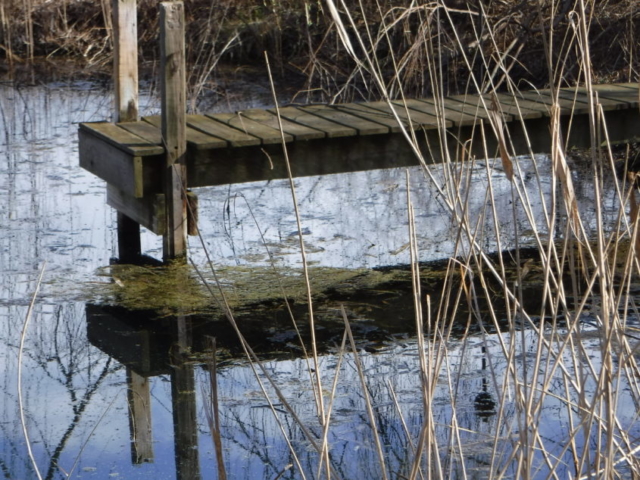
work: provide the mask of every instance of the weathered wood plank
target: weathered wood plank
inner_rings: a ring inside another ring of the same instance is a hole
[[[166,207],[164,194],[159,193],[155,194],[151,194],[141,198],[136,198],[122,191],[114,185],[107,184],[107,204],[125,215],[154,233],[158,235],[166,235]]]
[[[138,136],[151,143],[162,147],[162,133],[160,128],[149,123],[137,121],[135,122],[131,122],[117,123],[117,126]],[[158,117],[160,124],[162,120]]]
[[[262,144],[280,144],[282,140],[280,131],[276,129],[250,119],[243,116],[237,113],[220,113],[216,114],[206,115],[215,121],[220,122],[226,125],[241,131],[251,136],[259,138]],[[284,138],[287,143],[293,141],[293,137],[285,132]]]
[[[407,109],[402,102],[394,101],[392,103],[394,110],[399,118],[404,122],[405,126],[410,126],[414,129],[420,128],[428,130],[438,128],[437,118],[433,115],[417,110],[409,108],[418,100],[407,100]],[[391,118],[396,119],[388,103],[383,101],[376,102],[364,103],[362,105],[387,115]],[[449,122],[445,124],[449,127],[453,124]]]
[[[518,109],[529,112],[537,112],[537,115],[535,114],[528,115],[527,118],[532,118],[549,117],[549,107],[545,104],[541,104],[531,100],[528,100],[517,95],[513,95],[509,93],[503,93],[501,94],[497,94],[499,102],[503,109],[506,108],[513,108],[514,112],[513,114],[514,118],[519,118],[518,113]]]
[[[578,103],[588,105],[589,103],[589,96],[587,90],[583,88],[574,89],[560,89],[558,92],[559,97],[570,100],[574,100]],[[609,99],[598,94],[598,102],[601,104],[604,111],[625,109],[629,107],[629,103],[622,102],[615,100]]]
[[[322,118],[339,124],[348,127],[356,129],[359,135],[365,135],[384,134],[389,133],[390,129],[383,124],[375,121],[373,115],[370,119],[363,116],[355,116],[343,110],[338,109],[333,106],[325,105],[308,105],[310,106],[298,107],[302,110]]]
[[[287,134],[293,136],[296,141],[302,141],[321,138],[325,138],[326,134],[321,131],[290,121],[285,118],[281,118],[283,131]],[[273,113],[265,110],[257,109],[249,109],[238,112],[242,117],[250,119],[272,128],[279,130],[280,126],[277,116]]]
[[[162,130],[163,144],[166,150],[166,166],[164,170],[164,190],[166,209],[166,232],[163,236],[163,260],[185,257],[187,250],[187,223],[186,190],[187,185],[186,164],[187,143],[186,134],[186,78],[184,26],[184,4],[179,2],[161,2],[159,7],[160,13],[160,65],[162,117]]]
[[[285,107],[279,109],[281,117],[293,122],[297,123],[310,128],[324,132],[327,138],[347,137],[357,135],[357,129],[342,125],[317,116],[296,107]],[[275,109],[270,109],[269,112],[276,114]]]
[[[637,93],[639,90],[639,83],[635,82],[620,82],[622,83],[606,84],[600,84],[594,85],[594,88],[599,89],[607,89],[611,88],[616,89],[621,88],[634,90]]]
[[[189,127],[187,122],[186,135],[189,148],[200,149],[209,149],[224,148],[228,147],[228,143],[224,140],[220,138],[211,136],[198,130]],[[161,128],[161,116],[144,116],[142,120],[158,128]]]
[[[513,97],[507,94],[496,94],[495,97],[497,99],[499,111],[505,115],[505,119],[511,117],[510,120],[519,118],[526,119],[542,118],[543,112],[538,108],[535,109],[527,108],[522,105],[509,102]],[[458,95],[447,97],[451,100],[473,106],[472,110],[481,110],[492,109],[492,94],[485,94],[481,96],[475,95]],[[484,100],[484,103],[480,100]]]
[[[400,132],[402,129],[399,122],[392,114],[390,110],[386,111],[371,108],[364,103],[351,103],[347,104],[337,104],[333,106],[337,109],[343,111],[352,115],[372,120],[386,126],[390,132],[395,133]],[[414,128],[419,128],[418,123],[413,123],[410,125]],[[401,122],[405,127],[409,127],[409,123],[401,121]]]
[[[204,115],[189,115],[187,119],[187,124],[193,128],[209,135],[217,137],[226,141],[231,147],[239,147],[257,145],[261,145],[261,140],[258,138],[216,121]]]
[[[426,99],[420,99],[416,102],[411,103],[410,108],[417,110],[436,116],[439,109],[445,120],[452,122],[457,127],[474,125],[481,121],[489,118],[487,113],[484,108],[480,108],[477,104],[473,105],[469,104],[463,104],[457,101],[445,98],[440,100],[437,106],[434,100]],[[510,117],[505,120],[509,121]]]
[[[292,143],[287,146],[293,177],[320,175],[415,165],[418,164],[404,136],[399,134],[369,136],[339,137],[331,140],[321,139]],[[189,160],[189,187],[195,187],[287,178],[287,171],[282,148],[276,145],[219,150],[213,153],[203,151]]]
[[[533,101],[541,105],[546,107],[545,111],[545,115],[550,115],[550,109],[554,101],[549,90],[541,90],[537,91],[526,91],[518,92],[517,97]],[[588,104],[574,102],[573,99],[569,99],[562,97],[560,97],[556,100],[562,114],[565,115],[571,113],[577,115],[588,114],[589,108]]]
[[[94,123],[81,123],[79,126],[80,131],[84,131],[92,135],[133,156],[152,156],[162,154],[164,150],[161,146],[155,145],[140,137],[111,123],[103,122],[96,122]]]
[[[600,98],[607,98],[619,102],[627,108],[637,108],[639,104],[639,92],[637,84],[617,84],[615,85],[594,85],[593,87]],[[582,86],[580,90],[584,89]]]

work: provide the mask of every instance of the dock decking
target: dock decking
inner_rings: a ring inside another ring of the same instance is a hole
[[[287,145],[293,176],[310,176],[414,165],[419,164],[387,102],[280,107],[283,135],[274,109],[187,116],[187,153],[186,158],[187,184],[188,188],[283,178],[288,176],[283,156],[282,135]],[[165,234],[165,211],[162,175],[166,165],[161,130],[161,116],[151,116],[132,123],[80,123],[79,134],[80,165],[108,183],[108,204],[157,234]],[[488,120],[493,97],[471,95],[447,97],[438,106],[432,99],[416,99],[393,102],[395,112],[405,127],[414,130],[422,152],[429,163],[442,162],[438,119],[446,126],[449,146],[455,149],[470,140],[466,147],[480,158],[498,156],[496,139]],[[496,95],[499,111],[512,143],[512,155],[550,152],[549,119],[552,100],[550,90],[521,92],[517,95],[501,94]],[[640,137],[639,98],[637,83],[595,86],[612,143],[629,141]],[[587,93],[584,88],[565,88],[558,92],[566,147],[587,147],[590,143]],[[481,127],[485,128],[484,141],[480,131]]]

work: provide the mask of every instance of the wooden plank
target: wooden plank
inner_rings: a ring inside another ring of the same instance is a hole
[[[580,87],[581,88],[561,89],[558,92],[559,97],[570,100],[574,100],[579,103],[589,105],[589,97],[586,88]],[[604,96],[598,95],[598,100],[604,111],[624,109],[629,108],[629,104],[625,102],[621,102],[617,100],[610,99]]]
[[[296,141],[301,141],[321,138],[325,138],[326,134],[324,132],[281,118],[283,131],[287,134],[293,136]],[[262,109],[249,109],[238,112],[242,117],[250,119],[272,128],[279,130],[280,126],[277,116],[273,113]]]
[[[410,126],[414,129],[420,128],[429,130],[438,128],[437,118],[433,115],[417,110],[412,109],[409,107],[418,101],[416,100],[407,100],[408,111],[401,102],[394,101],[392,103],[394,110],[399,118],[405,123],[405,126]],[[388,103],[383,101],[377,102],[373,102],[361,104],[366,107],[370,108],[387,115],[391,118],[396,119]],[[447,127],[452,126],[451,122],[446,122]]]
[[[620,82],[622,83],[608,84],[604,84],[594,85],[594,88],[601,88],[606,89],[610,87],[618,88],[631,89],[635,91],[637,93],[639,89],[639,83],[635,82]]]
[[[441,100],[439,105],[437,106],[434,100],[428,99],[420,99],[410,104],[409,107],[434,116],[438,115],[438,110],[443,108],[441,113],[447,121],[451,122],[457,127],[474,125],[481,121],[489,119],[488,114],[484,109],[479,108],[477,104],[466,104],[445,98]]]
[[[138,120],[138,59],[137,36],[137,0],[112,0],[114,47],[114,80],[116,115],[116,121],[123,122],[133,122]]]
[[[166,235],[166,208],[165,197],[163,193],[152,194],[142,198],[135,198],[123,192],[113,185],[107,184],[107,204],[118,211],[157,235]],[[188,214],[188,224],[187,226],[189,235],[197,235],[198,207],[198,198],[196,194],[192,192],[187,192],[187,201],[189,205]]]
[[[105,122],[97,122],[93,123],[81,123],[79,126],[80,131],[85,131],[96,137],[101,139],[115,147],[133,156],[152,156],[164,153],[164,149],[160,145],[155,145],[144,139],[132,133],[113,124]]]
[[[146,228],[157,235],[164,235],[166,232],[166,207],[164,194],[159,193],[155,194],[151,194],[141,198],[136,198],[124,192],[114,185],[107,184],[107,204]]]
[[[369,107],[367,103],[350,103],[348,104],[340,104],[334,105],[335,108],[355,116],[370,119],[387,127],[391,133],[395,133],[400,132],[402,129],[399,122],[392,114],[390,110],[385,111]],[[419,124],[413,123],[410,125],[414,128],[419,128]],[[401,121],[404,126],[408,127],[410,123]]]
[[[162,134],[160,128],[145,122],[125,122],[123,123],[117,123],[117,126],[134,134],[153,144],[162,146]],[[161,123],[160,116],[158,118]]]
[[[203,115],[189,115],[187,119],[187,123],[190,127],[207,134],[225,140],[231,147],[237,147],[257,145],[261,145],[261,139],[213,120]]]
[[[594,89],[598,94],[599,98],[606,98],[612,100],[617,101],[626,106],[625,108],[637,108],[639,104],[639,93],[637,84],[619,84],[615,85],[594,85]]]
[[[151,157],[136,157],[129,154],[98,137],[94,136],[89,130],[79,129],[79,152],[80,166],[91,172],[108,183],[119,186],[121,190],[134,197],[141,197],[149,193],[156,193],[160,191],[161,185],[160,173],[162,168],[162,154]]]
[[[278,144],[282,143],[282,139],[280,131],[276,129],[250,119],[243,116],[237,113],[220,113],[207,115],[207,117],[243,132],[254,137],[259,138],[262,144]],[[285,132],[285,141],[289,142],[293,141],[293,137]]]
[[[357,135],[357,129],[342,125],[337,123],[317,116],[296,107],[289,106],[279,109],[281,117],[293,122],[297,123],[310,128],[324,132],[327,138],[347,137]],[[269,112],[276,114],[275,109],[268,109]]]
[[[186,184],[187,180],[186,163],[187,144],[186,133],[186,84],[184,7],[183,2],[161,2],[159,7],[160,13],[160,75],[161,81],[162,131],[163,143],[166,149],[166,167],[164,173],[164,191],[166,207],[166,232],[163,236],[163,256],[164,260],[186,257],[187,247],[187,227]]]
[[[321,175],[385,168],[409,166],[419,164],[403,134],[388,134],[384,135],[345,137],[334,138],[330,141],[319,139],[293,143],[288,146],[288,153],[294,177]],[[195,187],[277,179],[286,179],[288,175],[282,149],[276,145],[222,150],[215,152],[202,152],[189,161],[189,186]]]
[[[549,90],[541,90],[537,91],[526,91],[518,93],[518,97],[521,98],[533,101],[541,105],[546,107],[546,111],[545,115],[550,115],[550,108],[554,101]],[[557,100],[558,105],[560,108],[561,114],[572,114],[577,115],[588,114],[589,110],[588,104],[580,103],[576,103],[571,99],[567,99],[560,96]]]
[[[530,119],[541,118],[543,115],[539,108],[533,109],[511,103],[508,100],[513,98],[509,95],[505,94],[496,94],[495,97],[498,102],[499,111],[503,113],[507,117],[514,117],[511,119],[521,118],[525,120]],[[450,100],[474,106],[472,110],[476,108],[484,110],[492,108],[492,94],[485,94],[481,96],[477,95],[457,95],[448,97]],[[484,105],[481,101],[481,97],[484,101]]]
[[[225,140],[208,135],[198,130],[196,130],[188,126],[188,119],[186,131],[187,141],[189,148],[204,149],[227,148],[228,144]],[[161,116],[147,116],[142,118],[142,120],[158,128],[161,128]]]
[[[510,93],[500,93],[502,94],[497,94],[501,107],[513,109],[513,116],[517,118],[518,116],[518,109],[529,112],[537,112],[537,115],[534,114],[528,115],[526,119],[540,118],[540,116],[547,117],[549,116],[549,108],[546,104],[542,104],[535,101],[526,99]]]
[[[327,120],[337,123],[344,126],[356,129],[359,135],[365,135],[384,134],[389,133],[390,129],[384,125],[373,120],[373,116],[369,119],[362,116],[356,116],[344,111],[329,105],[307,105],[309,106],[298,107],[302,110]]]

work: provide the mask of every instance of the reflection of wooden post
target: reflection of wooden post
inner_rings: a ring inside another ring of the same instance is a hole
[[[138,102],[137,35],[136,0],[113,0],[114,70],[115,110],[117,122],[138,121]],[[140,230],[139,225],[124,214],[118,212],[117,219],[118,241],[118,252],[120,261],[130,261],[138,257],[141,253]]]
[[[132,463],[139,464],[153,461],[154,456],[152,440],[150,393],[149,379],[139,375],[129,368],[127,368],[127,376],[130,430]]]
[[[160,45],[161,67],[162,131],[167,161],[165,170],[164,189],[167,212],[167,232],[163,238],[163,256],[164,260],[186,256],[187,217],[186,198],[186,93],[185,55],[184,38],[184,7],[182,2],[161,2],[160,7]]]
[[[198,433],[196,417],[196,399],[194,369],[194,365],[184,361],[184,354],[190,346],[191,334],[189,322],[184,316],[176,317],[176,326],[175,336],[177,343],[171,348],[171,360],[172,368],[171,379],[172,405],[174,428],[174,436],[176,464],[176,479],[181,480],[200,480],[200,473],[198,447]]]

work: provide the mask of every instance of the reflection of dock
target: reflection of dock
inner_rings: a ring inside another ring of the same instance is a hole
[[[435,163],[441,162],[438,108],[433,99],[420,99],[389,105],[385,102],[333,105],[290,106],[280,110],[285,135],[281,137],[275,110],[250,110],[230,114],[190,115],[185,117],[186,150],[185,159],[187,188],[286,178],[288,174],[281,141],[285,140],[294,177],[340,173],[416,165],[418,161],[400,127],[417,130],[417,138],[426,157]],[[162,145],[161,122],[159,117],[147,117],[137,122],[80,124],[80,165],[108,182],[108,203],[158,235],[166,234],[166,228],[162,173],[165,168],[165,150]],[[524,92],[518,95],[497,94],[499,112],[513,145],[512,155],[549,152],[551,139],[548,133],[552,91],[543,90],[536,92]],[[480,158],[486,157],[478,125],[484,122],[489,130],[490,113],[484,109],[491,104],[490,97],[458,96],[444,99],[441,111],[452,151],[469,140],[472,152]],[[599,100],[603,107],[612,142],[624,141],[637,135],[638,113],[638,88],[636,84],[596,85]],[[588,97],[582,89],[560,89],[560,105],[567,147],[588,147],[590,140],[588,132]],[[499,156],[494,134],[487,133],[488,154]]]
[[[561,149],[590,147],[602,132],[591,128],[592,124],[606,125],[610,143],[627,142],[637,137],[638,113],[638,84],[595,85],[591,91],[577,87],[534,91],[472,95],[336,105],[289,106],[278,109],[254,110],[208,115],[186,115],[186,93],[184,53],[184,9],[181,2],[161,2],[160,7],[160,31],[162,116],[139,119],[137,103],[137,37],[135,0],[114,0],[115,79],[117,123],[80,124],[80,165],[107,182],[108,203],[119,211],[119,240],[122,258],[139,253],[138,224],[164,237],[164,258],[185,256],[187,231],[194,233],[197,220],[197,199],[187,188],[283,178],[341,173],[420,164],[419,156],[427,163],[437,163],[453,158],[474,156],[480,158],[551,152],[553,143],[549,125],[562,136]]]
[[[151,398],[149,377],[161,374],[170,374],[175,450],[176,478],[180,480],[196,480],[200,478],[200,470],[198,452],[198,432],[196,418],[196,397],[193,362],[189,361],[193,338],[190,319],[186,317],[175,317],[162,328],[152,328],[148,325],[144,326],[144,318],[133,314],[125,319],[96,306],[87,305],[87,336],[92,343],[125,366],[127,370],[127,379],[132,463],[136,464],[154,461],[151,409]]]

